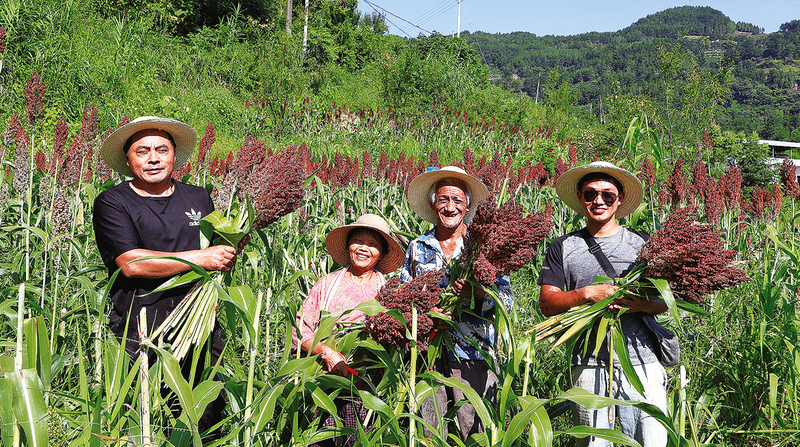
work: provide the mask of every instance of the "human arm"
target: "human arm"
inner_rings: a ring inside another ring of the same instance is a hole
[[[626,307],[628,313],[641,312],[652,315],[657,315],[666,312],[668,309],[667,305],[663,300],[655,299],[649,299],[626,294],[615,299],[613,303],[608,308],[617,313],[622,307]]]
[[[602,284],[592,285],[568,291],[564,291],[560,288],[549,284],[542,284],[540,288],[540,296],[539,301],[540,309],[545,316],[553,316],[564,312],[575,306],[590,302],[598,302],[614,293],[618,288],[617,286]]]
[[[190,271],[191,267],[187,264],[176,260],[168,259],[147,259],[134,262],[130,262],[145,256],[173,256],[193,263],[207,270],[230,271],[236,261],[236,249],[227,245],[216,245],[205,249],[176,252],[164,252],[139,248],[130,250],[118,256],[115,260],[118,267],[122,270],[121,274],[131,278],[144,278],[153,279],[169,277]]]
[[[347,363],[345,357],[339,352],[327,345],[320,342],[312,347],[313,340],[307,340],[301,344],[302,350],[313,355],[320,355],[323,360],[325,361],[327,370],[331,373],[344,377],[348,377]]]

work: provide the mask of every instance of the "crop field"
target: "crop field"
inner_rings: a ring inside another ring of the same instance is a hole
[[[566,402],[592,400],[571,390],[566,353],[535,342],[529,330],[544,319],[538,308],[538,273],[545,248],[554,237],[582,228],[584,222],[556,198],[553,181],[570,167],[590,162],[593,154],[582,153],[569,141],[558,141],[548,128],[516,128],[447,109],[433,110],[425,117],[407,118],[388,110],[353,113],[344,108],[316,111],[304,106],[287,117],[286,149],[246,137],[236,153],[296,151],[295,161],[304,174],[305,197],[300,208],[254,234],[235,265],[232,281],[249,289],[242,297],[224,296],[218,315],[226,344],[222,362],[193,383],[175,378],[178,365],[164,345],[155,363],[143,367],[141,358],[130,358],[108,329],[108,274],[99,257],[92,228],[92,204],[97,194],[122,180],[98,158],[99,142],[112,130],[98,129],[96,108],[87,106],[80,125],[59,118],[53,126],[40,121],[35,80],[29,84],[28,115],[9,117],[5,130],[0,177],[0,441],[4,446],[240,445],[244,446],[305,445],[345,433],[340,429],[319,429],[319,420],[336,411],[333,398],[352,387],[349,380],[328,375],[317,358],[301,356],[291,350],[291,329],[298,307],[316,279],[339,268],[324,250],[325,234],[369,211],[387,218],[403,245],[430,228],[409,206],[404,192],[409,181],[428,166],[459,165],[487,184],[499,203],[521,204],[525,214],[547,211],[555,223],[535,260],[510,276],[515,308],[498,318],[498,375],[503,385],[495,409],[471,397],[487,429],[483,445],[570,445],[577,432],[564,410]],[[709,315],[684,314],[662,320],[681,338],[682,362],[669,370],[669,412],[658,415],[669,428],[673,445],[792,446],[800,433],[800,323],[800,242],[797,180],[789,165],[782,167],[782,181],[768,187],[742,188],[742,175],[736,166],[707,165],[700,150],[695,160],[671,159],[636,121],[614,162],[639,175],[646,188],[645,201],[623,224],[651,235],[680,206],[698,207],[698,220],[720,231],[726,247],[739,252],[735,262],[751,278],[743,284],[705,297],[700,305]],[[427,356],[386,348],[363,336],[338,339],[342,351],[369,350],[377,360],[368,368],[384,370],[383,379],[358,392],[367,407],[370,430],[354,433],[360,445],[444,445],[460,442],[438,431],[423,439],[417,403],[445,381],[429,369]],[[215,146],[215,129],[211,123],[202,131],[198,152],[175,173],[178,179],[210,189],[218,210],[227,210],[236,201],[225,178],[245,159]],[[226,417],[215,440],[197,432],[198,412],[224,388],[227,400]],[[260,110],[253,104],[247,115],[257,124]]]

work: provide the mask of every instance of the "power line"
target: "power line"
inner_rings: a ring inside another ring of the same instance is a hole
[[[405,22],[414,27],[428,34],[432,34],[432,32],[424,29],[421,27],[393,13],[380,6],[373,3],[367,0],[363,0],[366,4],[370,5],[374,9],[379,9],[385,13]],[[393,25],[402,31],[407,35],[411,37],[406,31],[390,21],[389,22]]]
[[[443,1],[427,12],[416,19],[415,21],[422,24],[427,23],[439,17],[450,10],[454,5],[453,0],[443,0]]]

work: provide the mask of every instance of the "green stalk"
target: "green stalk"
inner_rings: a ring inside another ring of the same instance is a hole
[[[248,367],[248,372],[245,407],[244,414],[244,420],[249,421],[252,414],[253,388],[254,375],[255,369],[256,355],[258,351],[260,334],[259,327],[262,294],[260,292],[257,301],[256,299],[255,316],[253,323],[254,327],[256,328],[254,338],[251,342],[249,347],[250,361]],[[252,425],[248,422],[248,424],[245,429],[245,447],[252,447]],[[271,293],[271,289],[267,289],[267,301],[269,301],[269,296]]]
[[[617,325],[610,325],[608,333],[609,366],[609,370],[608,397],[613,399],[613,383],[614,361],[614,340],[613,333]],[[608,407],[608,421],[613,427],[614,411],[613,413],[614,407],[613,405]]]
[[[417,311],[416,307],[412,307],[412,338],[413,342],[411,348],[411,368],[409,380],[409,403],[410,413],[412,414],[416,413],[417,407],[415,392],[417,349],[417,333],[418,329],[417,324]],[[412,420],[409,427],[409,447],[415,447],[416,426],[416,422]]]
[[[141,400],[142,446],[147,447],[151,446],[150,404],[149,385],[149,365],[147,353],[143,347],[140,350],[140,374]],[[140,347],[147,339],[146,331],[147,329],[147,323],[146,310],[144,307],[140,310],[139,321],[139,331]]]

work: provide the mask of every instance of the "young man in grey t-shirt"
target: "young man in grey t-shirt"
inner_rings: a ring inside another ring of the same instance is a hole
[[[637,208],[642,198],[642,185],[632,173],[605,162],[596,162],[575,168],[560,176],[556,185],[557,194],[570,208],[587,217],[586,231],[595,240],[618,276],[622,276],[633,268],[639,250],[648,237],[619,225],[617,219],[626,216]],[[587,242],[578,231],[556,238],[549,246],[540,275],[540,307],[544,315],[551,316],[564,312],[575,306],[589,302],[598,302],[614,293],[618,287],[610,284],[591,284],[597,276],[607,276],[599,261],[589,250]],[[666,373],[655,354],[657,340],[642,320],[645,315],[655,315],[666,311],[668,306],[662,301],[625,296],[617,299],[608,307],[615,312],[624,306],[628,310],[620,317],[632,363],[643,383],[646,396],[641,396],[632,386],[619,366],[619,360],[613,359],[616,371],[612,398],[648,402],[666,411]],[[617,416],[623,432],[637,440],[643,447],[664,447],[667,442],[667,432],[660,422],[635,408],[616,406],[610,416],[608,410],[593,411],[580,406],[573,406],[574,423],[599,428],[614,428],[613,415]],[[605,342],[596,357],[592,348],[585,357],[581,348],[571,354],[573,385],[602,396],[608,395],[608,365],[611,360]],[[577,439],[579,446],[612,446],[611,442],[595,437]]]

